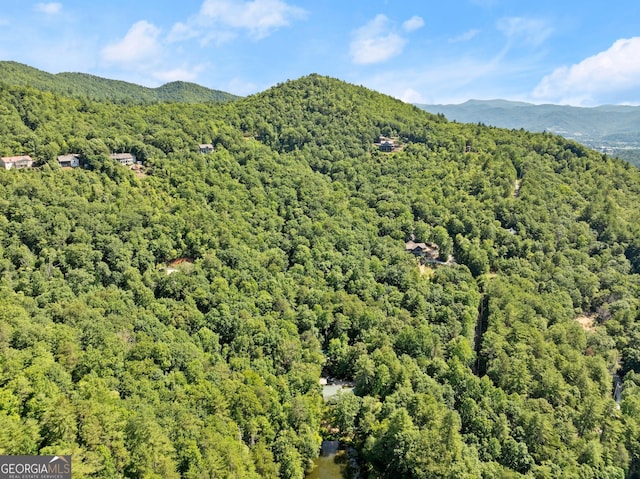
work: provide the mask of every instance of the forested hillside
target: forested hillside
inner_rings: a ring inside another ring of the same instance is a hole
[[[20,86],[0,86],[0,154],[29,154],[41,163],[37,169],[0,171],[0,454],[73,454],[74,478],[302,477],[318,450],[326,422],[359,451],[364,477],[441,478],[636,478],[640,467],[640,326],[638,309],[640,258],[640,171],[557,136],[453,123],[377,93],[314,74],[232,103],[124,105],[69,98]],[[334,406],[324,406],[318,381],[322,374],[355,381],[355,394],[342,395]],[[422,263],[404,249],[408,240],[435,243],[445,264]],[[146,164],[143,172],[134,172],[108,159],[113,151],[135,152]],[[89,169],[60,169],[55,156],[75,152],[87,158]],[[394,139],[400,148],[384,154],[373,144],[382,136]],[[623,386],[620,405],[613,399],[615,373]],[[213,143],[215,152],[200,154],[198,143]]]
[[[127,82],[107,79],[83,73],[65,73],[51,74],[19,63],[7,61],[0,61],[0,83],[7,85],[17,85],[31,87],[65,96],[77,98],[85,98],[96,101],[105,101],[119,103],[134,103],[179,102],[184,103],[225,102],[235,100],[237,96],[218,90],[212,90],[193,83],[179,81],[168,83],[157,88],[149,88]]]

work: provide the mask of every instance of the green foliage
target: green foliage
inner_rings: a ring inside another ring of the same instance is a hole
[[[22,86],[0,86],[0,149],[3,155],[30,153],[39,163],[38,169],[0,171],[0,452],[10,454],[73,453],[77,477],[302,477],[319,450],[322,417],[359,450],[371,477],[558,477],[581,478],[618,477],[638,471],[639,284],[638,277],[640,175],[635,169],[554,136],[450,123],[398,101],[336,80],[313,75],[228,104],[117,104],[65,97]],[[317,380],[323,373],[355,382],[355,395],[342,395],[325,415]],[[112,151],[132,151],[145,161],[144,175],[137,175],[107,158]],[[438,244],[439,260],[419,259],[404,250],[411,239]],[[89,169],[58,169],[55,155],[80,152],[88,159]],[[396,137],[403,148],[391,154],[379,153],[373,142],[381,135]],[[614,372],[624,375],[620,410],[611,396]],[[201,155],[197,143],[213,143],[215,151]]]
[[[50,74],[19,63],[7,61],[0,61],[0,72],[1,84],[27,86],[61,95],[77,98],[85,98],[97,101],[121,103],[135,103],[176,102],[183,103],[224,102],[236,100],[237,96],[221,91],[209,89],[196,84],[185,82],[171,82],[157,88],[149,88],[121,81],[106,79],[91,75],[79,73],[68,73]]]

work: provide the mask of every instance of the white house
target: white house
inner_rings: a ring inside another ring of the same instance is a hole
[[[110,154],[110,158],[117,161],[123,165],[128,166],[130,166],[136,163],[136,156],[130,153],[112,153],[114,154]]]
[[[215,149],[213,145],[211,144],[199,144],[199,149],[201,153],[205,154],[213,152]]]
[[[22,155],[22,156],[2,157],[0,161],[6,170],[13,168],[19,169],[24,168],[31,168],[33,164],[33,160],[30,156],[26,155]]]
[[[60,167],[67,167],[76,168],[80,166],[81,156],[78,154],[66,154],[68,155],[63,155],[56,157]]]

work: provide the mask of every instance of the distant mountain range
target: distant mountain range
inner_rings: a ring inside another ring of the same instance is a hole
[[[233,101],[239,97],[226,92],[210,89],[190,82],[171,82],[157,88],[150,88],[122,81],[107,79],[83,73],[65,73],[51,74],[26,65],[10,61],[0,61],[0,83],[26,86],[63,95],[68,97],[85,98],[100,101],[108,101],[118,103],[141,103],[173,102],[186,103],[219,102]]]
[[[433,105],[418,104],[417,106],[431,113],[441,113],[450,120],[465,123],[478,123],[512,129],[523,129],[536,132],[547,131],[558,134],[600,151],[626,159],[640,166],[640,107],[630,106],[616,106],[610,105],[588,108],[554,105],[536,105],[528,103],[499,100],[471,100],[461,104]]]

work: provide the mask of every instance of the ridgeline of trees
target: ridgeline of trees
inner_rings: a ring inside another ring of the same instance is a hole
[[[55,74],[51,74],[20,63],[9,61],[0,61],[0,83],[7,85],[15,85],[26,86],[68,97],[89,99],[93,101],[144,104],[162,102],[199,103],[209,102],[218,103],[232,101],[239,97],[223,91],[209,89],[193,83],[179,81],[168,83],[157,88],[149,88],[122,81],[107,79],[88,74],[67,72]]]
[[[640,254],[640,171],[556,136],[451,123],[386,96],[313,74],[232,103],[124,105],[69,98],[21,86],[0,86],[0,154],[30,154],[41,163],[37,169],[0,171],[0,454],[73,454],[74,477],[133,478],[267,477],[300,479],[319,449],[323,417],[360,451],[365,473],[372,477],[435,478],[625,478],[640,470],[640,324],[638,317]],[[453,254],[455,265],[425,267],[403,249],[408,240],[436,242],[443,257]],[[328,410],[322,403],[318,379],[323,373],[356,381],[355,395],[342,395]],[[134,151],[146,164],[144,178],[108,159],[110,151]],[[78,152],[87,158],[89,169],[61,170],[55,156]],[[381,136],[397,138],[403,149],[387,155],[372,145]],[[612,396],[615,372],[624,380],[620,407]],[[177,258],[190,258],[169,275],[166,265]],[[213,143],[214,153],[199,154],[198,143]]]

